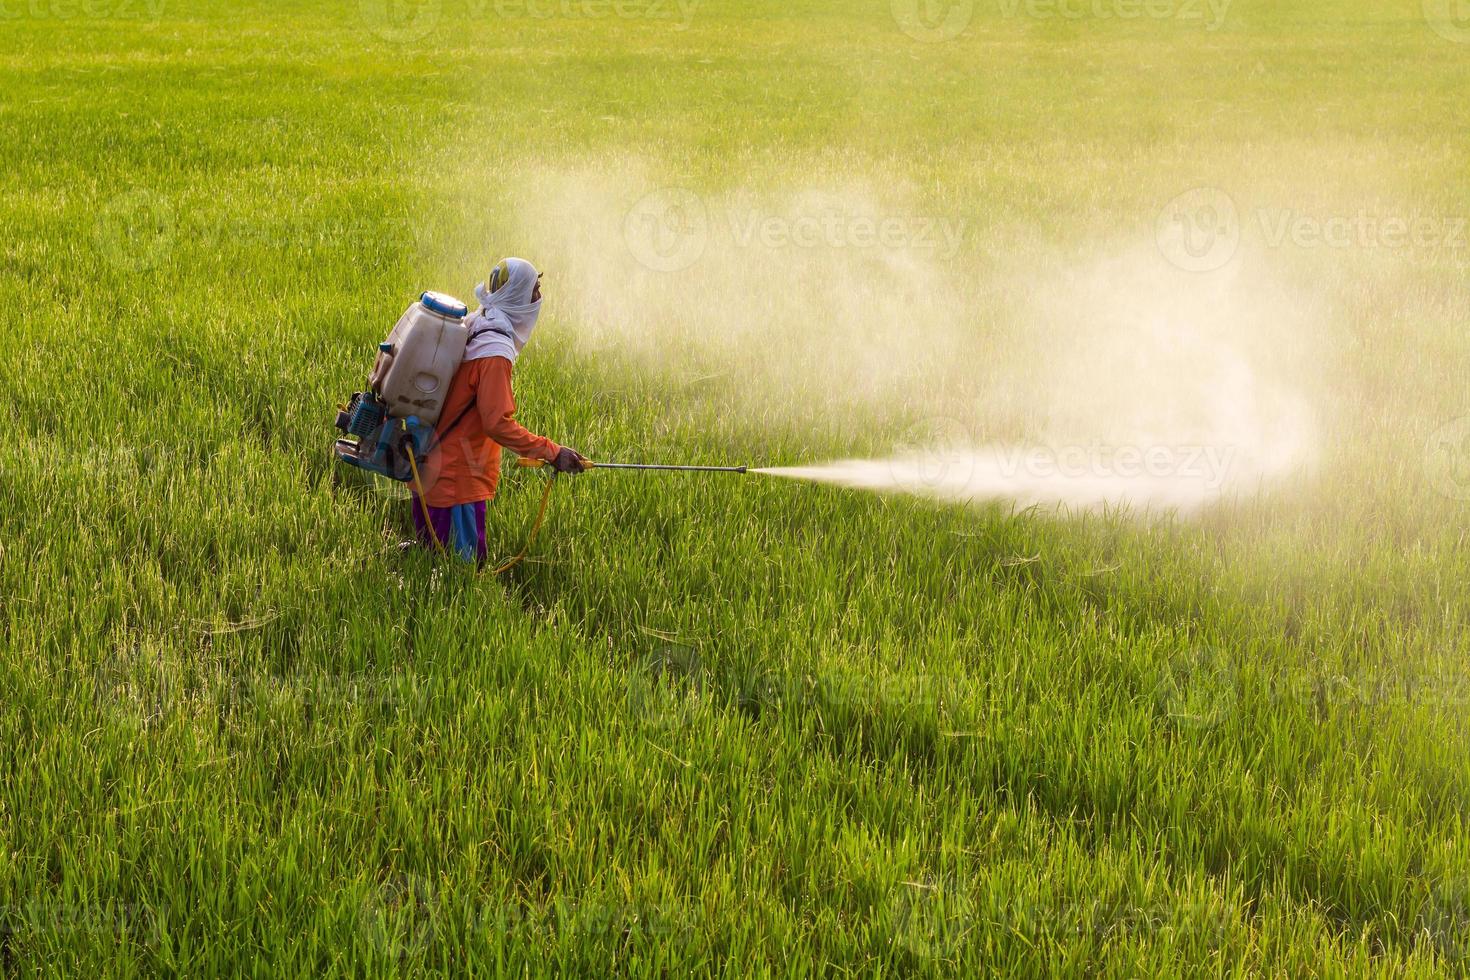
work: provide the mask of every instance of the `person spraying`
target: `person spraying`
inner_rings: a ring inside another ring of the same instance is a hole
[[[451,379],[436,431],[435,446],[423,470],[423,500],[412,490],[412,516],[418,541],[433,546],[436,542],[464,560],[483,562],[487,554],[485,527],[487,503],[497,495],[502,446],[524,458],[542,461],[563,474],[576,474],[584,469],[584,458],[576,451],[530,431],[516,421],[512,382],[514,364],[528,342],[538,320],[542,302],[540,275],[529,261],[509,256],[497,264],[486,281],[475,288],[480,307],[465,320],[469,333],[463,360]]]
[[[418,541],[478,563],[486,559],[486,505],[497,493],[502,445],[516,453],[523,467],[549,467],[557,473],[575,474],[594,467],[616,471],[747,472],[748,467],[593,461],[530,431],[516,421],[511,374],[538,321],[541,304],[540,273],[527,261],[514,257],[503,259],[474,291],[480,305],[475,311],[448,294],[427,290],[405,311],[379,348],[365,388],[339,407],[335,425],[342,435],[333,446],[336,459],[342,464],[408,485],[412,520]],[[524,557],[543,521],[553,484],[548,482],[525,548],[495,572],[507,571]]]

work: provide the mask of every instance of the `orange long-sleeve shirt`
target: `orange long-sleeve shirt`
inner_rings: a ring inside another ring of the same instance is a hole
[[[520,456],[552,461],[561,448],[551,440],[532,433],[514,419],[511,361],[501,356],[464,361],[453,376],[439,423],[440,445],[430,454],[423,471],[426,501],[432,507],[447,507],[494,498],[498,486],[502,445]],[[466,412],[472,398],[476,404]]]

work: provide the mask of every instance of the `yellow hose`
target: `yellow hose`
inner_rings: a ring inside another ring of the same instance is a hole
[[[517,554],[503,564],[491,570],[490,574],[498,575],[514,567],[523,560],[534,542],[543,524],[556,474],[553,472],[552,478],[548,480],[534,521],[525,544]],[[440,554],[446,554],[445,546],[439,539],[430,514],[416,459],[412,446],[408,446],[407,451],[417,495],[430,536]]]
[[[416,454],[411,444],[405,443],[418,499],[421,506],[426,526],[437,550],[442,554],[446,553],[444,546],[438,537],[428,507],[425,494],[416,461]]]
[[[552,478],[547,481],[539,507],[538,512],[525,544],[519,553],[505,563],[492,570],[490,574],[495,575],[501,574],[518,564],[523,560],[541,528],[548,507],[550,495],[555,482],[555,473]]]

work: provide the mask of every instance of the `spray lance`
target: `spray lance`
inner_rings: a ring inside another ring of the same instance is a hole
[[[654,470],[692,472],[724,472],[744,474],[749,471],[746,466],[704,466],[656,464],[600,463],[583,458],[582,463],[583,470],[594,469]],[[491,574],[499,574],[518,564],[525,556],[535,540],[544,520],[554,480],[547,483],[534,521],[524,547],[514,557],[492,570]],[[517,466],[525,468],[543,468],[549,465],[543,460],[518,457]],[[414,477],[417,482],[417,472],[415,468]]]
[[[748,466],[715,466],[632,463],[615,463],[597,462],[587,459],[582,459],[582,469],[607,469],[655,471],[700,472],[722,472],[744,474],[748,472]],[[518,457],[517,466],[537,469],[548,465],[545,461]]]
[[[723,472],[743,474],[749,471],[747,466],[712,466],[655,464],[599,463],[584,458],[581,462],[582,469],[613,469],[657,471],[708,472]],[[552,472],[553,480],[548,481],[524,546],[515,556],[491,570],[491,574],[499,574],[519,564],[525,557],[542,527],[557,473]],[[436,546],[442,551],[444,547],[433,530],[432,521],[429,517],[414,453],[410,449],[408,456],[413,482],[419,493],[418,499],[425,508],[425,519]],[[518,457],[517,466],[525,468],[544,468],[550,465],[542,460]]]
[[[620,463],[599,463],[584,458],[581,462],[582,469],[612,469],[654,471],[706,472],[722,472],[744,474],[750,471],[747,466],[716,466]],[[534,542],[543,524],[555,479],[547,483],[525,544],[517,554],[507,561],[491,570],[491,574],[499,574],[513,567],[523,560]],[[415,457],[411,449],[408,455],[414,484],[418,490],[421,506],[425,506],[425,521],[428,525],[437,547],[442,551],[443,545],[434,534],[424,499]],[[550,465],[542,460],[517,457],[517,466],[525,468],[545,468]],[[552,472],[553,478],[559,474]]]

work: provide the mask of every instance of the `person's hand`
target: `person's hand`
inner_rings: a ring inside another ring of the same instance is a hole
[[[557,474],[576,474],[582,472],[584,468],[584,457],[576,451],[568,447],[562,447],[555,458],[550,464]]]

